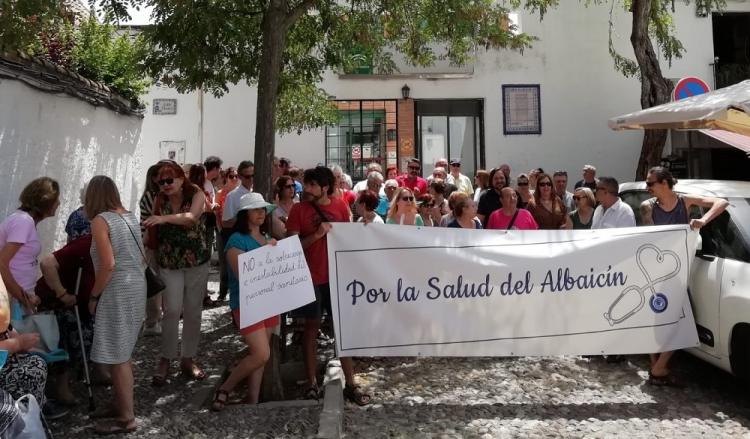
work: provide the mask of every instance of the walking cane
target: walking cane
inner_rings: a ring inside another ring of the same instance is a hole
[[[76,302],[74,309],[78,331],[82,358],[89,399],[89,411],[92,412],[95,410],[95,404],[93,396],[92,385],[88,365],[85,349],[78,303]],[[75,296],[78,300],[82,271],[82,267],[79,267],[77,275],[75,290]]]

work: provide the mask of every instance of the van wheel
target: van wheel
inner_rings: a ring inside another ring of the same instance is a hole
[[[750,383],[750,325],[745,323],[736,325],[732,332],[730,358],[730,362],[733,374],[746,383]]]

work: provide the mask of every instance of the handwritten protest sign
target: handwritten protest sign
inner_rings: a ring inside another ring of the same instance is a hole
[[[299,238],[294,236],[278,242],[277,246],[265,246],[239,255],[238,266],[240,285],[240,327],[244,328],[265,319],[300,307],[315,300],[315,296],[310,273]]]
[[[686,226],[674,226],[597,230],[547,231],[502,231],[419,228],[413,226],[337,224],[328,235],[332,305],[339,356],[408,356],[415,355],[464,356],[486,356],[653,353],[695,346],[699,342],[686,288],[695,247],[695,234]]]

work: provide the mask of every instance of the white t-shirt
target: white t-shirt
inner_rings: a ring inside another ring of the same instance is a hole
[[[384,224],[383,218],[376,214],[373,219],[371,223],[375,223]],[[361,217],[356,221],[359,222],[364,222],[363,219],[365,218]]]
[[[632,208],[627,204],[618,199],[612,206],[605,210],[601,204],[595,209],[591,223],[591,229],[621,228],[622,227],[635,227],[636,225],[634,214]]]
[[[225,221],[231,220],[235,218],[240,204],[240,198],[244,195],[251,192],[244,185],[240,185],[230,192],[227,196],[224,204],[222,216],[222,220]]]

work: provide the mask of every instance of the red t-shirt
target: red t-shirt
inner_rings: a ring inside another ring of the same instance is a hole
[[[421,177],[416,177],[416,179],[412,180],[408,176],[404,175],[397,180],[400,186],[405,187],[411,190],[415,195],[424,194],[428,193],[428,185],[427,181]]]
[[[503,211],[503,209],[496,209],[490,216],[484,229],[489,229],[506,230],[511,221],[514,216],[506,216]],[[518,214],[512,228],[514,230],[538,230],[538,225],[529,211],[525,209],[518,209]]]
[[[70,242],[53,254],[59,266],[58,273],[62,284],[69,294],[75,294],[75,291],[78,269],[82,268],[81,282],[79,287],[77,304],[82,317],[89,318],[88,303],[90,292],[93,287],[95,279],[95,273],[93,264],[90,254],[92,235],[86,235]],[[53,306],[62,304],[55,298],[56,294],[41,277],[38,281],[34,292],[42,299],[44,303]]]
[[[293,205],[285,225],[289,234],[299,234],[301,239],[316,232],[322,221],[319,215],[310,202],[301,202]],[[311,272],[313,285],[327,284],[329,281],[327,243],[327,237],[326,236],[314,242],[304,250],[307,263]],[[317,205],[326,217],[326,222],[350,222],[349,209],[345,201],[339,198],[329,198],[330,202],[328,205]]]

